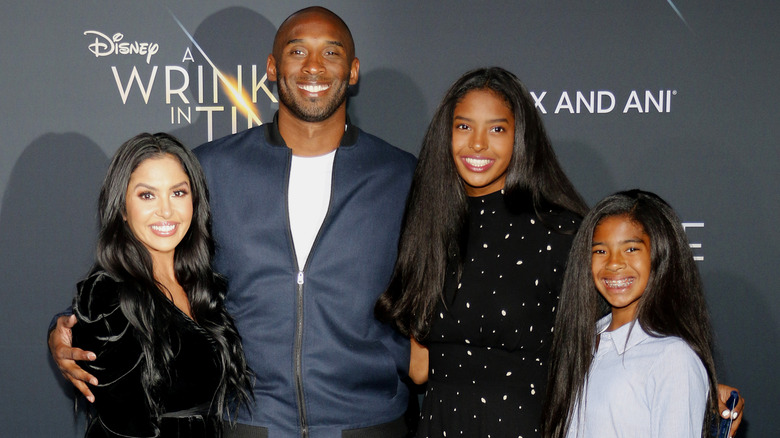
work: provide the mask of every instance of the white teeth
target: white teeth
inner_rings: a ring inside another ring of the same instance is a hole
[[[151,226],[152,229],[156,231],[165,233],[173,231],[175,229],[175,225],[170,224],[172,225],[160,225],[162,226],[155,225]]]
[[[494,160],[477,158],[466,157],[465,160],[470,166],[477,167],[482,167],[486,166],[492,162]]]
[[[607,287],[614,288],[623,288],[627,287],[633,283],[634,282],[634,278],[622,278],[624,279],[613,280],[609,280],[605,279],[603,280]]]
[[[327,90],[330,87],[327,85],[299,85],[299,89],[300,88],[308,92],[316,93],[319,92]]]

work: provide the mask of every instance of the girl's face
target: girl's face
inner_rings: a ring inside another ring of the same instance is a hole
[[[642,226],[627,216],[610,216],[601,220],[594,231],[592,245],[592,257],[591,262],[593,279],[597,289],[612,307],[612,322],[608,330],[613,330],[635,319],[638,303],[646,288],[651,271],[651,249],[649,236],[645,232]]]
[[[504,99],[492,91],[484,89],[469,91],[456,105],[454,109],[452,131],[452,153],[458,173],[464,182],[467,195],[474,197],[489,194],[504,188],[507,170],[511,161],[514,145],[514,114]]]
[[[178,159],[171,155],[166,155],[160,158],[149,158],[140,163],[131,175],[126,194],[125,219],[134,236],[149,250],[153,260],[157,260],[159,256],[172,257],[175,249],[189,229],[193,213],[193,205],[189,179]]]

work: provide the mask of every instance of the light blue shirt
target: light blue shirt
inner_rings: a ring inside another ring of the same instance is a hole
[[[639,323],[627,324],[611,332],[605,331],[611,321],[611,314],[597,322],[597,332],[601,338],[587,378],[583,403],[578,403],[572,416],[572,422],[566,438],[603,438],[614,437],[637,438],[653,437],[696,438],[701,437],[709,386],[706,370],[698,357],[685,341],[677,337],[652,337],[643,331]]]

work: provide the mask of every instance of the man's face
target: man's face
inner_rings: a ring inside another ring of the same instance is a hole
[[[353,42],[349,34],[339,21],[329,15],[315,12],[308,12],[292,17],[282,25],[275,40],[273,54],[268,57],[267,70],[269,80],[277,82],[280,104],[287,108],[299,119],[309,122],[318,122],[326,120],[345,104],[348,86],[356,83],[358,78],[359,62],[354,56]]]

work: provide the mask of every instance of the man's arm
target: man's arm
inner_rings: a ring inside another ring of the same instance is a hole
[[[94,402],[95,398],[86,383],[87,382],[93,385],[98,385],[98,380],[76,364],[76,360],[85,361],[95,361],[96,355],[92,352],[72,347],[72,333],[71,328],[76,324],[77,320],[73,314],[59,316],[56,321],[56,325],[49,331],[48,343],[51,355],[64,377],[70,381],[86,398],[89,402]]]

